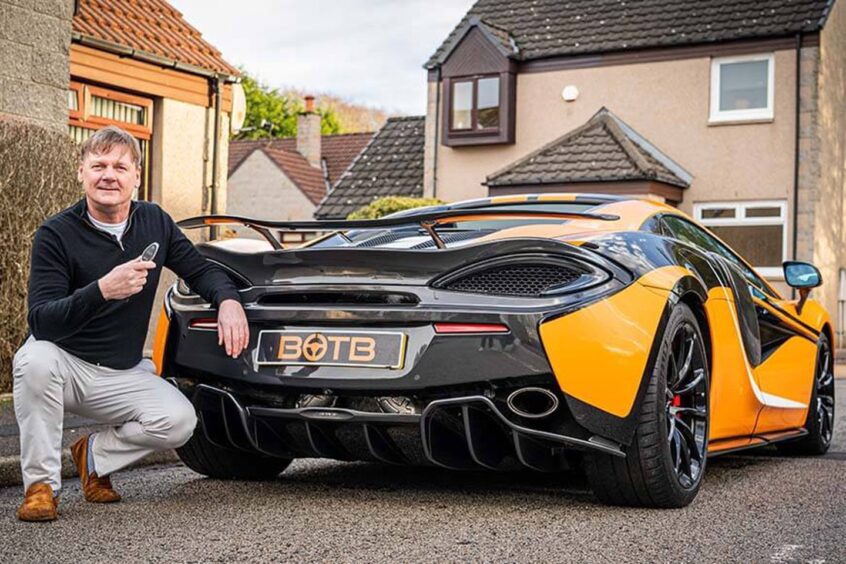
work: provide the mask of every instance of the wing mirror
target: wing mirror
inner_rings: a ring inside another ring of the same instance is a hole
[[[822,277],[818,269],[813,265],[809,263],[798,261],[787,261],[783,263],[784,278],[787,284],[799,291],[799,301],[797,304],[797,312],[800,314],[812,288],[819,287],[822,283]]]

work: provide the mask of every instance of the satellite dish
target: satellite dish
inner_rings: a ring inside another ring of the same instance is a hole
[[[246,118],[246,99],[243,87],[240,83],[234,83],[232,86],[232,108],[230,118],[230,129],[232,133],[236,133],[242,129]]]

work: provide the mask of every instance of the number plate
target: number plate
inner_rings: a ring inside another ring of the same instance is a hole
[[[407,338],[405,334],[397,332],[356,331],[286,330],[264,330],[259,333],[258,365],[275,365],[337,366],[399,369],[403,367]]]

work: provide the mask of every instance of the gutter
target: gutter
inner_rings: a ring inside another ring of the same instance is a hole
[[[212,147],[212,164],[210,205],[212,214],[218,214],[217,186],[218,182],[218,163],[220,151],[219,143],[220,123],[222,111],[221,104],[221,83],[230,84],[240,82],[240,78],[229,74],[215,72],[198,66],[178,61],[124,45],[84,35],[78,32],[72,32],[71,38],[72,42],[87,46],[123,57],[126,57],[159,66],[166,69],[170,69],[205,78],[208,82],[210,91],[214,101],[214,121]],[[212,228],[211,234],[212,238],[216,238],[216,229]]]

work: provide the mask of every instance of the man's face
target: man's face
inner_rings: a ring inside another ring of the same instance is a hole
[[[140,185],[140,169],[133,161],[131,152],[127,147],[115,144],[109,152],[101,154],[88,153],[78,169],[78,179],[82,184],[87,199],[94,205],[102,209],[117,209],[127,204],[131,198],[135,189]]]

